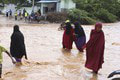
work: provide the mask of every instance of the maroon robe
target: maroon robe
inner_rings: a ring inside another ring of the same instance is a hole
[[[72,49],[72,45],[75,38],[74,34],[73,36],[74,32],[74,29],[71,29],[70,34],[66,34],[66,28],[63,35],[63,43],[62,41],[63,46],[67,49]]]
[[[97,30],[92,30],[91,32],[90,39],[86,45],[86,55],[87,57],[85,67],[92,70],[96,72],[98,72],[99,69],[102,68],[102,64],[104,63],[104,55],[105,41],[104,34],[102,30],[99,32],[95,31]]]

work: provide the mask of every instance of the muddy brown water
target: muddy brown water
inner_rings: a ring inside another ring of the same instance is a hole
[[[29,60],[27,60],[27,61],[23,59],[23,65],[18,67],[12,64],[10,59],[9,58],[6,54],[3,54],[4,58],[3,65],[3,80],[110,80],[112,79],[107,79],[108,74],[115,70],[119,70],[120,68],[120,23],[106,24],[105,23],[103,29],[104,31],[106,40],[105,57],[104,55],[105,63],[103,64],[103,68],[100,70],[98,75],[95,75],[91,73],[92,72],[88,70],[84,67],[86,56],[85,52],[83,53],[79,53],[74,44],[71,52],[66,51],[62,49],[62,44],[61,46],[63,31],[58,31],[59,24],[28,24],[23,22],[25,21],[16,21],[8,19],[2,16],[0,16],[0,45],[2,45],[8,49],[9,51],[10,45],[10,37],[13,31],[13,25],[17,24],[20,25],[20,29],[23,33],[25,37],[25,42],[28,56]],[[89,37],[90,31],[93,27],[93,25],[91,26],[87,26],[85,25],[83,26],[86,33],[87,39],[88,41]],[[118,76],[120,75],[116,76],[114,77],[120,77]]]

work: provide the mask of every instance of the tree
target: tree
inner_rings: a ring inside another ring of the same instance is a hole
[[[4,1],[2,0],[0,0],[0,4],[1,2],[4,7]]]
[[[86,10],[84,11],[88,12],[89,15],[87,16],[93,19],[96,19],[97,21],[102,20],[100,21],[105,21],[105,23],[107,18],[110,19],[106,21],[109,22],[113,22],[120,19],[120,0],[74,0],[72,1],[76,3],[76,8],[80,10]],[[101,17],[102,15],[102,19]]]
[[[0,3],[5,4],[10,4],[8,3],[17,4],[22,4],[28,0],[0,0]]]

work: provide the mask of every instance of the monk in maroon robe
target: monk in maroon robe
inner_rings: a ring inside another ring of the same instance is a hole
[[[67,22],[65,28],[63,36],[63,39],[62,44],[64,49],[68,49],[68,50],[72,49],[72,45],[75,37],[74,34],[74,30],[71,25],[70,22]]]
[[[104,33],[102,29],[102,23],[96,23],[95,27],[96,28],[92,30],[90,36],[90,38],[86,45],[86,58],[87,56],[86,61],[85,67],[89,69],[93,70],[93,72],[97,74],[99,69],[102,68],[102,64],[104,63],[104,54],[105,42]]]

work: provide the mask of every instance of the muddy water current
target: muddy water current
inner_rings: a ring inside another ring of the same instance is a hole
[[[6,18],[2,16],[0,16],[0,45],[4,46],[9,52],[10,46],[10,37],[13,31],[13,25],[17,24],[21,26],[20,27],[21,32],[23,32],[25,39],[26,48],[28,56],[29,59],[27,60],[23,59],[23,65],[21,66],[16,66],[11,63],[11,61],[7,55],[3,53],[4,58],[3,61],[3,80],[110,80],[112,79],[107,79],[108,74],[115,70],[119,70],[120,68],[120,23],[106,24],[104,24],[103,29],[103,30],[105,34],[106,44],[105,53],[104,60],[105,58],[105,63],[103,64],[103,68],[100,70],[98,75],[92,74],[90,70],[86,69],[84,66],[86,58],[86,56],[85,52],[83,53],[78,52],[78,51],[75,46],[75,44],[73,45],[73,49],[69,52],[62,49],[62,44],[61,46],[62,40],[63,31],[58,31],[59,24],[30,24],[26,23],[23,21],[16,21],[9,19]],[[83,27],[85,31],[87,37],[87,41],[89,38],[89,36],[91,29],[95,28],[92,26],[94,25],[86,26],[88,25],[84,25]],[[116,76],[114,77],[120,77],[118,76],[120,75]]]

